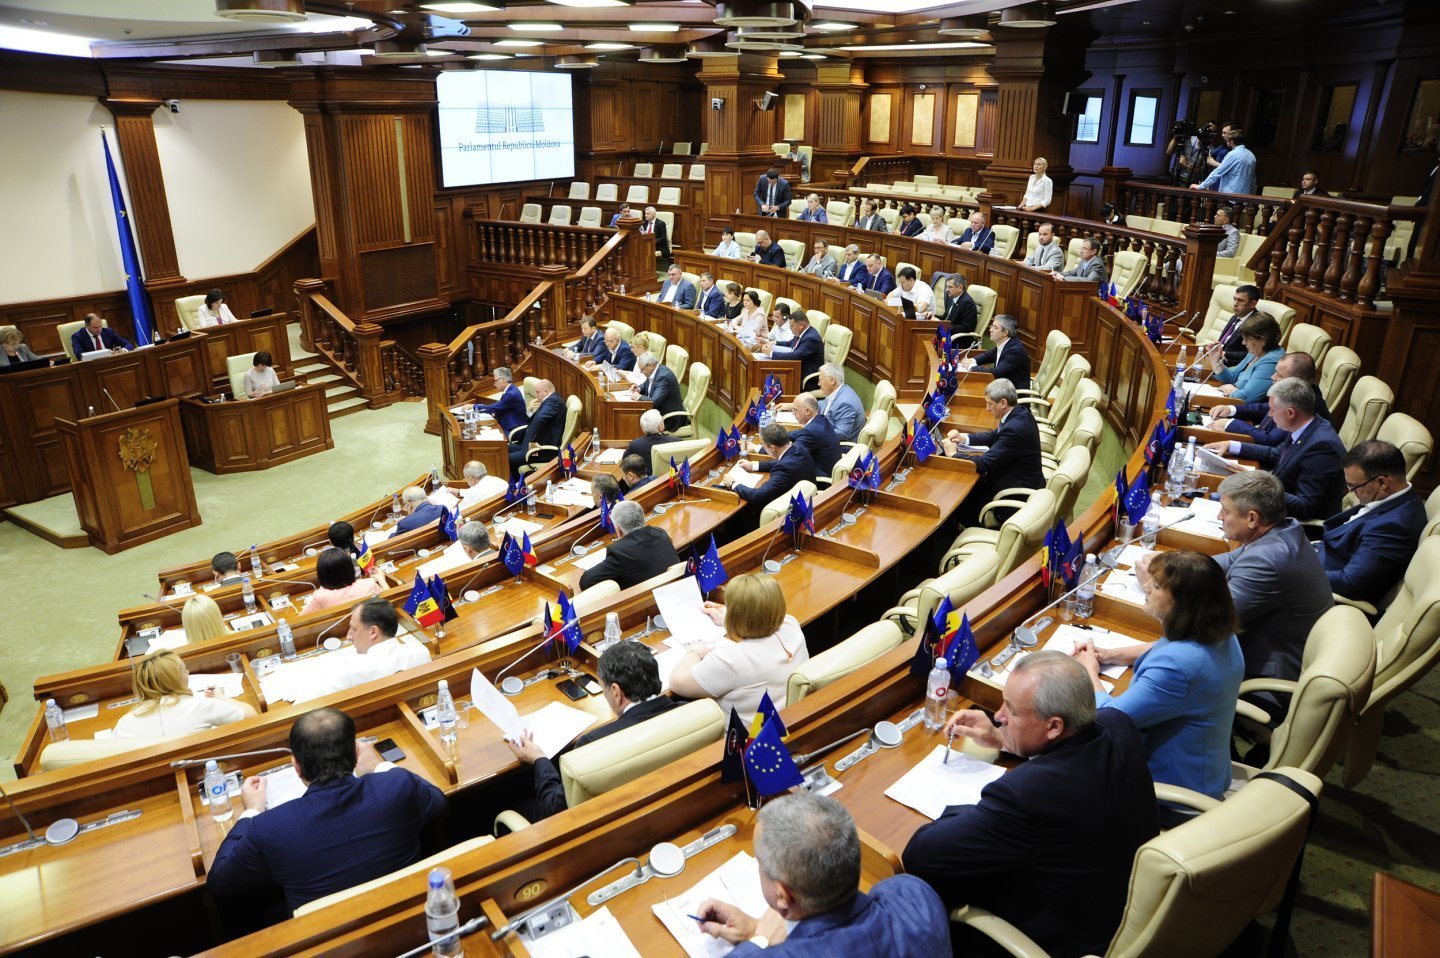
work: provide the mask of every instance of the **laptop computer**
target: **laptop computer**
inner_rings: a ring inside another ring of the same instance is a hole
[[[279,383],[271,389],[271,394],[276,394],[292,390],[297,387],[298,382],[294,380],[284,381]]]
[[[900,306],[906,318],[912,320],[916,320],[916,309],[913,300],[902,296],[900,299]]]
[[[274,307],[267,307],[262,309],[254,310],[249,314],[250,318],[256,318],[270,315],[274,313]]]
[[[37,358],[39,359],[24,361],[13,361],[4,366],[0,366],[0,374],[7,373],[11,373],[33,369],[46,368],[51,365],[52,358]]]

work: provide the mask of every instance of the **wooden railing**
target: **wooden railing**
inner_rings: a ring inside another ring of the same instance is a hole
[[[1133,214],[1158,218],[1183,224],[1213,224],[1215,212],[1223,207],[1233,210],[1233,223],[1241,232],[1265,234],[1270,232],[1279,218],[1292,203],[1290,199],[1256,195],[1223,193],[1128,180],[1117,185],[1115,204],[1121,215]]]
[[[557,264],[576,269],[591,259],[610,237],[610,231],[578,227],[471,219],[476,261],[480,263],[534,267],[540,264]]]
[[[1278,300],[1285,286],[1305,288],[1363,308],[1371,307],[1383,281],[1382,268],[1386,258],[1386,244],[1398,221],[1416,221],[1425,211],[1406,206],[1384,206],[1334,198],[1306,196],[1292,203],[1247,265],[1256,272],[1256,282],[1269,299]]]
[[[340,376],[355,386],[370,408],[378,408],[403,399],[425,395],[424,370],[418,359],[406,353],[392,341],[383,339],[384,327],[368,322],[355,323],[327,297],[324,280],[309,278],[296,281],[294,287],[303,346],[324,356]]]
[[[844,189],[818,189],[803,191],[816,193],[821,199],[823,205],[835,201],[852,204],[857,217],[862,214],[862,203],[867,200],[875,200],[878,209],[899,209],[908,204],[914,206],[919,211],[929,212],[935,207],[940,207],[948,218],[968,218],[970,214],[981,208],[977,201],[965,200],[953,197],[939,198],[928,195],[875,191],[857,187]]]

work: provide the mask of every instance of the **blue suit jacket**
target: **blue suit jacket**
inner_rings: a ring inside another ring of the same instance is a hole
[[[671,413],[684,411],[679,383],[673,371],[667,366],[659,364],[648,381],[642,383],[639,393],[641,397],[650,399],[654,408],[664,416]],[[672,420],[666,423],[666,428],[678,428],[688,424],[688,417],[681,420]]]
[[[1405,492],[1389,499],[1357,518],[1352,519],[1362,507],[1358,505],[1326,520],[1319,554],[1333,592],[1351,598],[1376,604],[1400,581],[1418,546],[1419,537],[1427,521],[1424,504],[1413,486]]]
[[[396,525],[391,535],[397,535],[412,531],[437,522],[443,515],[445,511],[444,507],[430,502],[425,502],[418,506],[414,512],[402,518]]]
[[[1340,509],[1346,489],[1342,465],[1347,450],[1329,422],[1316,418],[1303,430],[1298,441],[1269,446],[1242,442],[1240,456],[1255,460],[1282,481],[1286,492],[1286,509],[1289,517],[1300,520],[1321,519],[1334,515]]]
[[[594,360],[597,364],[609,361],[614,368],[624,371],[631,371],[635,368],[636,357],[629,344],[622,339],[613,355],[602,345],[595,355]]]
[[[683,309],[692,309],[695,304],[697,292],[694,284],[682,278],[678,285],[672,305],[676,308]],[[658,299],[663,300],[671,285],[668,277],[662,285]]]
[[[603,334],[599,331],[588,337],[581,337],[573,347],[581,357],[592,357],[604,348]]]
[[[496,402],[480,407],[481,411],[493,415],[507,438],[512,430],[526,425],[529,420],[523,395],[520,388],[512,384],[504,392]]]
[[[941,894],[947,908],[970,904],[986,908],[1015,925],[1051,955],[1103,954],[1121,919],[1136,849],[1158,832],[1155,796],[1140,735],[1130,718],[1114,709],[1099,710],[1091,727],[1054,744],[983,788],[979,804],[948,807],[939,819],[915,832],[902,855],[906,872],[926,881]]]
[[[1237,405],[1235,414],[1225,431],[1248,436],[1250,441],[1265,445],[1278,445],[1288,438],[1288,433],[1276,425],[1270,415],[1268,400]],[[1329,421],[1332,417],[1318,385],[1311,385],[1316,401],[1316,416]]]
[[[840,281],[848,285],[864,287],[868,272],[863,259],[857,259],[849,264],[843,261],[837,263],[837,276]]]
[[[1185,787],[1220,799],[1231,782],[1230,741],[1234,714],[1245,663],[1238,639],[1233,635],[1213,645],[1162,638],[1137,660],[1129,688],[1118,697],[1096,691],[1097,706],[1117,708],[1131,717],[1141,731],[1149,754],[1149,765],[1154,782]]]
[[[763,949],[748,941],[738,945],[730,954],[739,956],[762,955],[768,958],[832,958],[836,956],[869,955],[887,958],[950,958],[951,948],[947,914],[937,893],[922,881],[912,876],[902,874],[885,879],[874,886],[869,894],[859,892],[849,906],[800,920],[782,943]]]
[[[774,205],[778,207],[778,217],[787,219],[789,207],[792,201],[792,190],[789,181],[783,176],[778,177],[775,182],[774,200],[773,204],[765,203],[770,194],[770,182],[768,176],[762,174],[757,183],[753,194],[756,203],[758,212],[763,205]]]
[[[996,348],[981,353],[975,357],[977,368],[991,372],[994,377],[1008,379],[1018,391],[1030,389],[1031,362],[1025,347],[1018,337],[1013,337],[1007,341],[996,362]]]
[[[992,431],[970,434],[971,445],[990,447],[975,460],[977,472],[988,478],[993,492],[1009,488],[1040,489],[1046,484],[1041,465],[1041,447],[1038,428],[1027,407],[1019,406],[1009,413],[1002,424]]]
[[[806,451],[814,463],[816,476],[829,476],[842,454],[839,437],[830,421],[822,415],[817,415],[801,429],[790,431],[789,435],[793,443]],[[759,462],[760,471],[771,472],[775,464],[773,460]]]
[[[94,341],[83,326],[72,335],[71,346],[77,361],[84,353],[94,351]],[[135,349],[134,345],[108,327],[102,327],[101,334],[101,339],[105,348],[116,349]]]
[[[522,451],[528,449],[532,442],[541,445],[558,446],[563,435],[566,415],[565,405],[558,393],[552,393],[539,406],[529,423],[519,446]],[[556,456],[553,452],[541,457],[538,461],[547,461]]]
[[[822,414],[829,419],[841,441],[852,442],[856,440],[867,418],[863,405],[854,390],[843,382],[831,396],[821,401]]]
[[[763,248],[757,244],[754,249],[754,253],[758,258],[758,263],[786,269],[787,263],[785,252],[773,239],[769,246]]]
[[[789,493],[799,481],[815,481],[816,473],[813,461],[806,450],[793,442],[780,459],[761,464],[771,468],[762,470],[769,473],[770,478],[758,487],[736,486],[733,491],[748,503],[768,503],[781,496]]]
[[[958,246],[967,242],[972,243],[972,250],[978,253],[990,254],[994,246],[995,236],[992,229],[988,226],[982,227],[977,233],[967,226],[961,235],[952,242]]]
[[[1249,354],[1235,367],[1222,366],[1215,374],[1216,381],[1237,387],[1232,395],[1237,402],[1257,402],[1267,395],[1276,365],[1285,354],[1283,349],[1277,348],[1259,357]]]
[[[822,337],[813,326],[807,326],[804,333],[787,345],[773,347],[771,357],[777,359],[799,360],[801,364],[802,386],[805,379],[818,372],[820,367],[824,362],[824,345]]]
[[[853,285],[856,285],[862,289],[872,289],[883,294],[888,294],[896,288],[897,284],[893,274],[887,267],[883,267],[878,274],[871,274],[868,269],[863,269],[858,275]]]
[[[726,307],[723,294],[717,286],[713,286],[707,291],[698,291],[694,307],[703,315],[716,319],[724,318]]]
[[[414,863],[420,858],[419,830],[446,810],[445,796],[434,786],[401,768],[347,777],[312,784],[303,796],[253,817],[236,820],[220,847],[206,879],[211,893],[225,897],[276,883],[283,889],[290,909]]]

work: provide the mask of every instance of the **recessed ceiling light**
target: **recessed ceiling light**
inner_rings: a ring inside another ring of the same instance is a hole
[[[802,53],[798,51],[782,51],[777,55],[782,58],[797,58],[802,56]]]
[[[989,47],[990,44],[966,41],[949,42],[917,43],[876,45],[855,45],[841,46],[835,49],[849,51],[909,51],[978,48]]]
[[[550,0],[555,5],[576,8],[622,7],[631,5],[632,0]]]
[[[511,57],[505,54],[493,53],[481,53],[469,55],[468,59],[480,61],[493,61],[510,59]]]
[[[616,51],[634,49],[634,44],[615,42],[594,42],[585,45],[585,49],[600,51]]]
[[[678,24],[668,23],[632,23],[628,25],[628,29],[633,32],[652,33],[673,33],[678,32],[680,28]]]
[[[822,60],[827,59],[826,55],[811,53],[801,54],[800,57],[808,60]]]
[[[856,30],[857,24],[838,21],[817,21],[811,23],[808,27],[812,30],[823,32],[846,32]]]
[[[542,46],[544,42],[533,40],[509,39],[496,41],[493,45],[499,47],[526,48]]]
[[[557,58],[554,67],[558,69],[576,70],[591,69],[598,67],[598,57],[584,55],[565,55]]]
[[[43,30],[0,25],[0,48],[73,57],[89,58],[93,56],[91,46],[96,41],[89,38]]]
[[[420,3],[421,8],[443,13],[468,13],[495,12],[502,8],[488,4],[476,2],[463,2],[463,0],[448,0],[448,2],[436,2]]]
[[[513,22],[507,24],[508,29],[520,32],[548,32],[559,31],[563,29],[562,25],[558,23],[548,22]]]

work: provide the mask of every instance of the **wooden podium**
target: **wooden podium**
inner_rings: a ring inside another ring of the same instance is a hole
[[[182,435],[177,400],[171,399],[135,408],[74,421],[61,418],[55,419],[80,522],[92,545],[113,554],[201,523]]]
[[[326,403],[325,388],[320,385],[301,385],[296,388],[257,399],[215,403],[186,398],[180,400],[180,417],[191,464],[212,473],[222,474],[265,469],[334,447]]]

